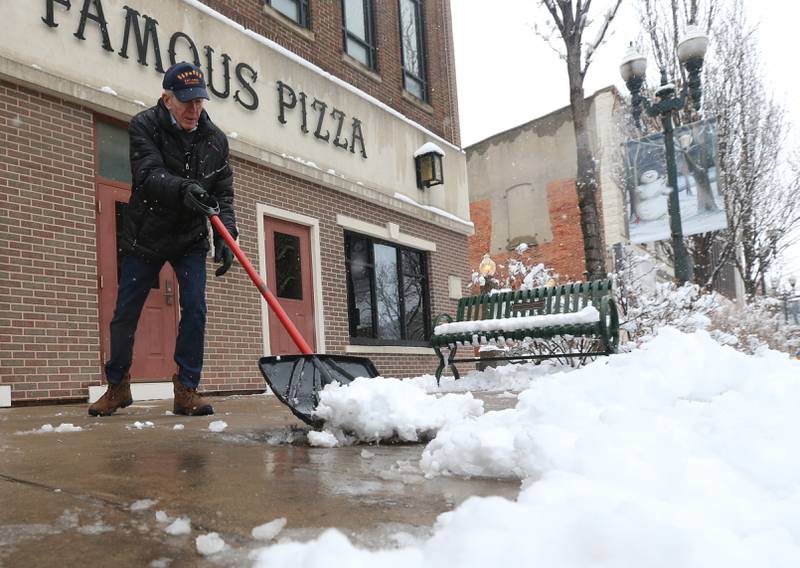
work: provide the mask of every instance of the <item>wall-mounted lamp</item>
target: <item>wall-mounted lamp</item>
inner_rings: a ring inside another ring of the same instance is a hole
[[[444,156],[444,152],[436,145],[430,141],[419,148],[414,154],[416,169],[417,187],[421,189],[432,187],[443,183],[443,173],[442,160]]]

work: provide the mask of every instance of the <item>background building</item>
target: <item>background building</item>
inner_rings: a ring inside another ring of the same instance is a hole
[[[116,234],[131,190],[126,125],[131,116],[156,103],[164,71],[175,61],[193,60],[204,69],[212,98],[205,106],[214,122],[230,137],[241,244],[317,352],[364,354],[387,376],[417,375],[435,369],[435,357],[427,346],[431,313],[453,311],[467,268],[467,238],[470,233],[465,155],[460,151],[448,0],[342,1],[286,0],[95,0],[86,2],[9,0],[0,10],[5,25],[0,40],[0,287],[0,405],[32,401],[84,399],[100,387],[117,284]],[[265,388],[256,364],[261,355],[296,351],[242,270],[235,267],[222,279],[209,278],[209,313],[203,388],[207,391],[251,391]],[[135,398],[169,396],[179,291],[168,265],[149,297],[137,336],[133,374]],[[444,184],[423,188],[418,184],[414,153],[428,142],[444,154]]]
[[[521,242],[529,246],[526,255],[531,262],[542,262],[556,270],[563,280],[584,280],[585,261],[578,203],[575,187],[576,163],[575,140],[570,107],[565,107],[512,129],[499,133],[466,148],[468,169],[471,217],[475,226],[475,234],[470,240],[470,267],[476,271],[483,254],[488,253],[501,265]],[[589,112],[587,123],[597,164],[599,194],[598,201],[607,256],[606,266],[612,270],[612,245],[626,241],[627,235],[624,188],[620,174],[618,121],[623,110],[622,101],[614,87],[607,87],[587,98]]]

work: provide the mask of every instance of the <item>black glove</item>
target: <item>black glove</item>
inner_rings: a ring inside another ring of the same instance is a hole
[[[203,187],[196,183],[190,183],[183,189],[183,203],[188,209],[205,214],[206,208],[200,209],[197,202],[204,205],[208,202],[209,198],[208,194]]]
[[[222,262],[222,266],[216,269],[215,276],[219,277],[225,274],[231,266],[233,261],[234,255],[231,249],[221,236],[214,234],[214,262],[217,263]]]

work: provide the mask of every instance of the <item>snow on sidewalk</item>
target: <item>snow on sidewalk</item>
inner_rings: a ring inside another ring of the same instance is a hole
[[[341,532],[331,529],[311,543],[282,543],[261,550],[256,565],[263,568],[286,565],[402,567],[528,565],[562,568],[646,566],[650,568],[762,567],[793,568],[800,565],[800,412],[800,363],[781,353],[765,351],[751,357],[714,342],[706,332],[688,334],[665,328],[653,341],[633,353],[604,358],[578,371],[539,377],[520,397],[516,408],[445,424],[426,448],[421,464],[428,475],[455,475],[517,477],[525,481],[516,502],[500,498],[469,498],[453,511],[440,516],[430,540],[404,548],[373,551],[357,550]]]

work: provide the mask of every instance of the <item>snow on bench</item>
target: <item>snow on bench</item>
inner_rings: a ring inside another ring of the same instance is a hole
[[[594,323],[599,321],[600,315],[597,309],[590,303],[578,312],[558,314],[550,314],[531,316],[454,322],[437,325],[434,329],[434,335],[444,335],[462,333],[476,333],[496,331],[514,331],[574,324]]]

